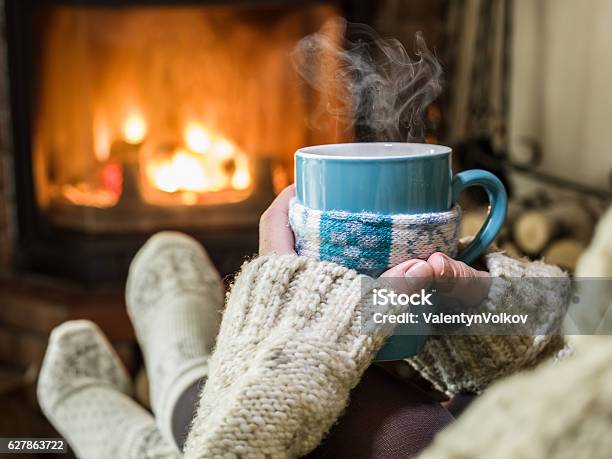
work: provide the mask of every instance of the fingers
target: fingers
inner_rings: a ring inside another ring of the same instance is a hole
[[[433,278],[433,269],[425,261],[418,259],[410,259],[395,266],[384,272],[380,277],[416,277]]]
[[[431,255],[426,263],[432,268],[434,278],[439,281],[435,283],[437,289],[459,300],[464,304],[469,305],[473,305],[480,304],[483,300],[487,298],[490,286],[490,274],[485,271],[479,271],[460,261],[455,260],[444,254],[438,252]],[[463,279],[456,282],[452,282],[457,279]]]
[[[416,291],[428,287],[434,276],[433,268],[425,261],[417,259],[411,259],[393,267],[383,273],[380,277],[391,282],[394,289],[400,293],[407,293]]]
[[[260,219],[259,228],[259,255],[280,254],[291,254],[295,253],[294,246],[294,237],[288,223],[289,202],[295,195],[295,185],[290,185],[281,192],[263,214]]]

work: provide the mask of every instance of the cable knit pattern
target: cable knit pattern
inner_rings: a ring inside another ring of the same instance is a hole
[[[315,448],[346,406],[350,392],[384,340],[383,334],[367,336],[360,333],[360,319],[361,279],[356,272],[335,264],[288,255],[261,257],[245,265],[231,290],[221,326],[215,351],[210,361],[210,371],[186,445],[185,454],[186,458],[231,457],[266,457],[279,458],[301,456]]]
[[[461,392],[480,392],[494,381],[522,369],[534,366],[562,349],[564,345],[563,337],[554,334],[531,336],[431,336],[420,354],[405,360],[439,390],[451,395]],[[564,310],[563,306],[568,304],[571,292],[571,281],[561,269],[544,263],[517,260],[500,253],[490,253],[483,257],[491,276],[502,279],[490,293],[487,306],[490,311],[503,311],[513,307],[525,308],[530,306],[547,331],[559,329]],[[555,278],[554,289],[549,288],[551,278]],[[517,278],[525,279],[518,283]]]
[[[297,254],[312,258],[331,261],[371,276],[378,276],[388,268],[408,259],[415,258],[426,259],[435,252],[443,252],[452,257],[456,254],[461,213],[458,205],[446,212],[411,214],[399,214],[389,215],[369,213],[352,213],[341,211],[320,211],[303,206],[294,198],[290,204],[289,219],[291,227],[295,235]]]

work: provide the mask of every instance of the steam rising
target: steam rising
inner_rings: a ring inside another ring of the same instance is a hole
[[[364,25],[350,24],[350,42],[346,37],[347,23],[340,18],[328,23],[318,32],[302,39],[291,54],[295,68],[305,81],[321,93],[329,111],[342,118],[359,133],[362,140],[381,141],[420,141],[424,136],[424,113],[430,103],[442,92],[442,67],[429,50],[420,32],[416,34],[416,58],[412,60],[398,39],[382,39],[375,31]]]

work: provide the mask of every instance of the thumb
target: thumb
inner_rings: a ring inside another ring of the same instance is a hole
[[[428,287],[434,277],[434,272],[432,267],[425,261],[418,259],[410,259],[391,268],[382,274],[380,278],[391,284],[395,291],[399,293],[411,293]]]
[[[289,226],[288,217],[290,200],[295,196],[295,189],[294,185],[290,185],[281,192],[263,214],[260,219],[259,228],[259,254],[262,255],[276,254],[280,255],[285,254],[294,254],[294,236],[292,231]]]
[[[437,252],[430,256],[427,262],[433,269],[434,278],[448,279],[455,278],[468,278],[489,277],[489,273],[485,271],[479,271],[460,261],[451,258],[445,254]]]
[[[460,261],[453,259],[442,253],[437,252],[429,257],[427,264],[431,266],[435,280],[435,286],[438,290],[446,293],[468,305],[475,305],[487,298],[491,283],[490,274],[485,271],[479,271]]]

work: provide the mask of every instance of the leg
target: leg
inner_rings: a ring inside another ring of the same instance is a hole
[[[415,456],[430,443],[437,432],[453,421],[451,414],[417,387],[397,380],[380,368],[372,365],[365,373],[361,381],[351,393],[351,401],[345,413],[331,431],[327,438],[307,457],[314,458],[332,458],[339,457],[389,459],[401,457],[405,458]]]
[[[198,402],[201,391],[206,379],[204,378],[195,382],[188,388],[182,394],[177,401],[173,412],[172,421],[172,431],[175,442],[182,451],[191,423],[197,411]]]
[[[39,377],[37,390],[39,405],[51,423],[69,443],[78,457],[97,459],[117,458],[138,459],[145,457],[153,459],[178,458],[178,452],[175,446],[162,438],[152,416],[129,397],[130,383],[126,372],[110,345],[96,325],[88,321],[69,321],[52,331]]]
[[[131,264],[126,289],[126,300],[129,314],[144,356],[150,386],[151,404],[160,430],[168,441],[175,441],[172,423],[175,409],[183,394],[199,381],[205,379],[208,371],[208,360],[218,331],[219,313],[223,305],[223,287],[219,276],[202,247],[193,239],[180,233],[162,232],[152,237],[138,253]]]

